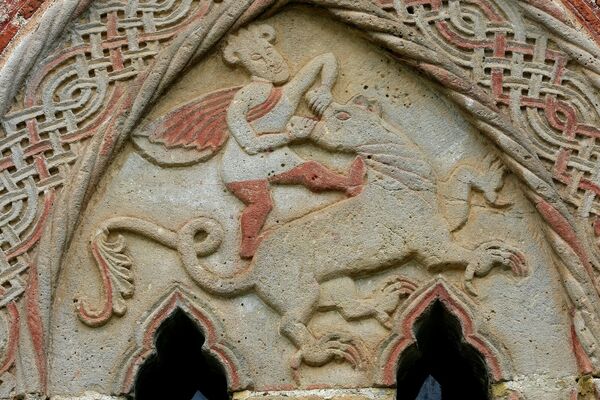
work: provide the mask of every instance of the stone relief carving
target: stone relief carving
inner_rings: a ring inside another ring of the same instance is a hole
[[[466,222],[469,211],[469,196],[472,189],[481,191],[492,207],[496,203],[505,172],[497,160],[489,158],[486,171],[459,164],[446,183],[451,223],[438,206],[437,177],[422,152],[403,132],[383,119],[377,101],[358,94],[345,104],[335,102],[330,91],[335,81],[337,61],[331,53],[310,60],[291,80],[283,58],[271,43],[275,35],[274,29],[266,25],[251,26],[227,37],[223,52],[227,61],[241,63],[252,75],[252,82],[232,93],[231,89],[196,100],[171,113],[135,139],[144,152],[144,139],[164,146],[163,161],[171,148],[190,148],[201,153],[208,148],[216,151],[223,147],[220,172],[226,188],[246,206],[240,217],[240,268],[232,277],[221,276],[199,259],[217,251],[223,240],[223,229],[220,222],[209,216],[195,217],[175,231],[140,218],[117,217],[104,222],[92,239],[92,251],[103,277],[105,305],[95,312],[85,303],[79,303],[81,321],[93,326],[106,322],[113,313],[124,313],[123,299],[132,294],[130,266],[133,262],[125,253],[124,237],[109,241],[110,232],[127,231],[144,236],[178,252],[189,275],[203,289],[218,296],[236,296],[252,290],[281,315],[280,332],[299,348],[290,365],[297,370],[302,362],[316,367],[340,358],[360,368],[367,361],[358,337],[336,331],[316,338],[306,326],[317,309],[336,309],[347,320],[375,318],[389,330],[392,324],[390,317],[402,298],[414,292],[416,284],[401,276],[392,277],[380,290],[365,298],[352,297],[353,290],[337,289],[324,305],[320,300],[320,285],[335,278],[345,282],[341,287],[352,286],[351,277],[382,271],[413,258],[428,270],[439,271],[449,268],[464,267],[464,288],[475,296],[474,278],[484,276],[494,267],[508,268],[516,276],[527,275],[527,263],[521,251],[502,240],[480,243],[457,243],[450,234]],[[260,231],[271,208],[269,185],[302,185],[314,192],[333,190],[343,191],[349,198],[261,235]],[[315,161],[303,159],[286,145],[297,140],[309,141],[331,152],[349,153],[353,158],[348,174],[342,175]],[[295,115],[298,106],[305,98],[316,119]],[[302,245],[307,231],[318,233],[320,239],[309,249]],[[232,135],[228,140],[223,138],[227,131]],[[206,117],[207,108],[215,117]],[[155,160],[156,150],[149,158]]]
[[[495,381],[499,382],[508,378],[512,372],[511,366],[506,364],[506,357],[501,356],[501,351],[492,343],[478,333],[473,323],[474,318],[470,311],[474,306],[469,304],[469,300],[457,291],[441,277],[428,284],[421,285],[405,303],[394,325],[392,334],[382,342],[378,350],[377,365],[377,382],[384,385],[394,384],[396,377],[396,372],[394,368],[398,364],[393,360],[400,357],[405,350],[415,341],[413,330],[419,316],[423,311],[435,301],[439,301],[459,318],[465,341],[469,343],[479,350],[481,355],[486,359],[486,363]]]
[[[596,96],[598,67],[596,59],[597,46],[578,32],[564,12],[555,5],[536,6],[534,2],[519,1],[516,5],[495,1],[420,4],[412,1],[402,1],[384,11],[366,2],[358,4],[315,2],[331,8],[332,13],[370,32],[373,38],[439,80],[457,101],[477,117],[476,124],[502,148],[505,163],[525,182],[529,196],[549,223],[548,235],[559,251],[560,270],[574,311],[574,324],[582,345],[581,357],[588,373],[598,368],[593,345],[598,341],[596,268],[598,264],[594,205],[596,201],[594,143],[597,123]],[[194,56],[177,47],[191,42],[200,47],[199,56],[209,45],[208,34],[191,37],[173,46],[164,44],[166,39],[184,31],[185,24],[178,22],[187,12],[174,12],[164,35],[136,35],[142,25],[127,25],[119,19],[131,11],[123,1],[124,14],[97,7],[84,17],[95,22],[107,15],[111,26],[128,30],[127,38],[138,53],[131,61],[141,71],[152,71],[161,83],[142,84],[145,79],[136,79],[136,87],[145,87],[138,98],[136,88],[126,102],[116,101],[136,74],[118,62],[122,45],[109,46],[123,31],[107,29],[108,37],[93,31],[91,63],[111,90],[105,90],[93,101],[82,106],[84,110],[99,109],[98,117],[73,122],[69,112],[45,115],[48,109],[55,110],[56,97],[51,96],[53,76],[67,76],[70,72],[62,72],[67,51],[59,53],[39,71],[25,101],[15,104],[11,113],[3,117],[3,128],[8,138],[3,145],[6,203],[12,209],[2,225],[6,240],[2,267],[3,290],[1,303],[5,311],[14,306],[25,289],[24,273],[32,267],[30,252],[41,236],[45,223],[55,230],[48,241],[57,244],[54,250],[43,244],[41,253],[57,260],[40,262],[40,271],[56,277],[62,253],[85,197],[86,187],[91,187],[144,108],[153,98],[148,87],[154,85],[162,90],[175,72],[166,68],[164,60],[179,57],[182,65]],[[245,12],[251,2],[242,2],[232,5],[226,18],[220,19],[213,2],[202,2],[186,23],[202,20],[223,21],[251,19],[257,11]],[[173,51],[151,67],[142,60],[159,54],[164,47]],[[122,280],[121,296],[130,295],[128,271],[118,270],[126,275]],[[88,36],[67,47],[84,53]],[[110,59],[100,62],[99,43],[111,52]],[[61,190],[67,198],[77,192],[72,202],[54,202]],[[211,32],[223,34],[234,22],[220,24]],[[79,91],[63,92],[60,102],[68,102]],[[71,217],[66,229],[55,221],[66,214]],[[108,65],[123,79],[106,79]],[[137,39],[149,41],[151,50],[139,50]],[[513,5],[530,20],[514,18]],[[154,33],[156,27],[146,19],[143,30]],[[135,103],[134,111],[124,119],[121,107],[130,108]],[[561,202],[561,198],[579,209],[571,213]],[[85,74],[77,78],[77,85],[84,85],[89,76]],[[562,189],[559,196],[552,183],[552,178]],[[86,149],[88,137],[99,137]],[[544,171],[534,154],[547,164]],[[8,100],[1,103],[3,111],[10,107]],[[50,146],[57,156],[48,159]],[[2,95],[12,100],[13,90]],[[50,211],[53,203],[58,211],[52,216]],[[481,24],[474,30],[473,17]],[[69,2],[69,10],[74,9],[77,2]],[[32,145],[21,149],[25,139]],[[39,325],[32,335],[44,331]],[[501,32],[494,31],[499,25],[506,29]],[[104,155],[99,162],[95,157],[96,153]],[[23,64],[32,65],[31,56]],[[39,130],[48,129],[38,139]],[[173,3],[187,8],[188,3]],[[265,1],[258,10],[271,4]],[[487,40],[491,31],[495,39]],[[170,13],[161,8],[157,13]],[[521,68],[523,60],[529,68]]]
[[[155,351],[155,335],[161,324],[176,309],[182,310],[195,321],[202,330],[205,338],[203,346],[204,351],[219,362],[225,369],[231,390],[238,391],[245,389],[251,384],[251,380],[247,377],[247,366],[245,361],[231,349],[231,345],[225,339],[224,329],[217,316],[208,305],[202,304],[183,288],[175,286],[152,307],[145,318],[136,334],[136,346],[124,356],[118,368],[120,375],[117,380],[121,386],[117,389],[125,393],[129,393],[133,387],[136,374],[145,360]]]
[[[364,164],[359,157],[345,177],[316,162],[304,160],[287,146],[291,142],[307,139],[317,123],[316,119],[294,115],[300,102],[314,84],[318,86],[309,95],[309,107],[320,116],[331,101],[331,89],[337,75],[337,61],[332,54],[325,54],[312,59],[290,81],[289,68],[284,59],[271,44],[275,39],[274,29],[266,24],[247,28],[229,36],[223,50],[224,59],[229,63],[242,65],[252,75],[252,82],[240,88],[223,89],[170,114],[164,119],[153,125],[147,134],[151,142],[164,144],[166,148],[196,148],[201,154],[206,148],[215,151],[224,146],[221,164],[221,175],[228,189],[247,206],[241,217],[241,237],[240,254],[242,258],[252,258],[259,243],[261,230],[272,207],[269,184],[299,183],[313,191],[339,190],[352,197],[360,192],[365,171]],[[175,161],[165,162],[157,161],[161,164],[183,164],[167,151],[164,157]],[[233,137],[227,141],[227,131]],[[138,140],[138,146],[148,146]],[[189,129],[190,122],[195,128]]]

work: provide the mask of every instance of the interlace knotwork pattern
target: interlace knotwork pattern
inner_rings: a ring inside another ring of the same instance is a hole
[[[513,123],[527,133],[539,156],[553,173],[554,179],[560,183],[563,198],[576,207],[583,207],[583,213],[600,214],[600,168],[598,139],[600,135],[598,116],[600,99],[589,83],[587,77],[565,52],[561,51],[548,33],[527,22],[510,17],[492,1],[480,0],[462,1],[422,0],[402,0],[398,11],[405,24],[415,26],[429,42],[457,65],[467,70],[473,81],[492,94],[497,106],[510,116]]]
[[[161,49],[161,43],[171,38],[192,22],[202,17],[210,5],[210,1],[185,0],[143,1],[137,2],[100,0],[94,2],[88,11],[66,31],[60,46],[51,53],[42,67],[32,73],[23,96],[1,120],[0,162],[0,283],[6,290],[0,301],[0,308],[19,296],[25,288],[20,274],[27,269],[29,263],[27,252],[38,240],[54,199],[54,191],[63,184],[69,175],[70,166],[77,160],[83,141],[96,133],[108,119],[118,101],[126,92],[124,84],[142,73]]]

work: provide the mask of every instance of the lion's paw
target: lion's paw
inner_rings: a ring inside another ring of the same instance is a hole
[[[473,284],[474,278],[486,276],[494,267],[500,267],[511,270],[516,277],[524,277],[528,275],[528,269],[525,257],[521,251],[517,248],[500,241],[492,241],[481,244],[475,251],[475,257],[467,266],[464,277],[464,287],[472,296],[477,296],[477,291]]]
[[[295,355],[292,360],[292,368],[296,370],[300,367],[301,363],[316,367],[324,365],[334,360],[341,360],[349,363],[355,368],[363,369],[365,361],[364,351],[362,343],[349,334],[343,333],[330,333],[305,344],[301,348]]]
[[[391,322],[390,314],[398,307],[401,298],[410,296],[417,288],[416,284],[410,280],[402,276],[397,275],[387,279],[374,296],[375,303],[374,307],[376,311],[376,319],[386,328],[391,329]]]

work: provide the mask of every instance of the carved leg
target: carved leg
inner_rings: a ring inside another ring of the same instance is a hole
[[[486,276],[494,267],[501,267],[506,269],[510,269],[515,276],[522,277],[527,276],[528,272],[526,260],[522,252],[518,249],[501,241],[492,241],[481,244],[474,250],[470,250],[451,242],[435,250],[429,249],[425,254],[429,254],[425,257],[419,258],[429,269],[434,269],[464,267],[465,271],[463,284],[467,292],[474,296],[477,296],[477,291],[473,284],[473,278]]]
[[[391,329],[391,320],[390,315],[398,306],[402,297],[406,297],[415,291],[417,287],[415,283],[401,276],[394,276],[386,280],[383,285],[369,296],[362,298],[358,297],[354,282],[349,278],[343,278],[334,280],[335,290],[331,295],[331,303],[322,308],[327,309],[336,309],[347,321],[373,318],[377,319],[387,329]]]
[[[480,245],[475,251],[475,256],[467,266],[465,271],[464,280],[465,289],[473,295],[478,295],[473,283],[474,277],[482,277],[487,275],[493,267],[500,267],[511,270],[514,275],[518,277],[524,277],[528,275],[528,270],[526,260],[523,254],[518,248],[508,245],[501,241],[491,241]]]
[[[294,337],[294,341],[298,341],[300,346],[299,349],[292,359],[291,365],[294,370],[298,370],[302,363],[312,366],[322,366],[335,359],[344,360],[348,362],[355,367],[359,367],[362,365],[364,356],[361,347],[353,336],[346,333],[329,333],[321,337],[316,338],[309,332],[307,327],[292,316],[288,316],[282,326],[281,332],[288,337]]]
[[[292,309],[286,311],[281,320],[280,333],[290,339],[298,349],[291,362],[292,367],[296,372],[302,363],[312,366],[321,366],[335,359],[346,360],[354,366],[360,366],[364,357],[360,347],[351,335],[344,333],[330,333],[317,338],[308,330],[307,324],[315,312],[319,298],[319,287],[315,280],[313,285],[308,286],[302,285],[303,289],[302,295],[293,298],[297,301]]]
[[[446,213],[446,218],[450,226],[452,232],[462,228],[467,221],[471,207],[469,198],[473,189],[482,193],[487,201],[497,207],[508,205],[498,201],[498,194],[504,183],[505,168],[500,160],[491,155],[486,157],[484,161],[487,166],[484,173],[468,165],[459,165],[452,173],[447,182],[442,182],[440,186],[440,191],[446,199],[445,205]]]
[[[281,184],[297,184],[302,185],[314,192],[319,192],[329,190],[343,191],[350,197],[358,195],[362,190],[363,182],[366,171],[366,167],[362,158],[358,157],[353,161],[347,176],[341,175],[334,172],[317,162],[313,161],[309,161],[298,166],[286,172],[275,175],[268,180],[272,183]]]
[[[246,205],[240,219],[241,238],[240,256],[243,258],[252,258],[260,242],[259,234],[267,218],[273,207],[273,203],[270,194],[269,183],[265,180],[236,182],[227,184],[227,188],[240,200]]]

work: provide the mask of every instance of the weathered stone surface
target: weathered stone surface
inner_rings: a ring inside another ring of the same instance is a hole
[[[0,52],[2,52],[14,37],[22,28],[26,22],[37,10],[40,7],[44,0],[6,0],[0,4]]]
[[[53,400],[124,400],[126,397],[118,397],[105,395],[98,393],[89,391],[81,396],[54,396],[50,398]]]
[[[295,399],[315,400],[319,399],[336,400],[387,400],[395,398],[395,390],[391,389],[364,388],[362,389],[319,389],[296,391],[262,392],[246,391],[238,392],[233,395],[233,399],[238,400],[252,400],[259,399],[272,400]]]
[[[485,0],[440,2],[312,0],[309,5],[269,1],[123,2],[66,2],[62,12],[50,5],[44,18],[50,22],[47,37],[27,36],[0,72],[3,142],[0,163],[3,203],[0,305],[0,397],[101,398],[135,395],[140,377],[160,356],[161,335],[178,314],[188,319],[204,339],[200,353],[220,369],[234,398],[380,399],[412,393],[404,381],[434,375],[448,395],[457,381],[452,374],[463,369],[476,377],[464,385],[481,383],[489,399],[585,399],[598,397],[600,329],[598,187],[598,46],[580,24],[559,2]]]

